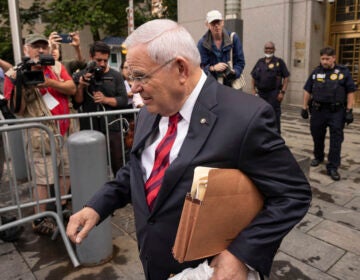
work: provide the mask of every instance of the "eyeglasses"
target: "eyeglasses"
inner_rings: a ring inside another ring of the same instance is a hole
[[[167,61],[163,64],[156,68],[152,71],[150,73],[136,76],[133,76],[131,73],[128,77],[131,82],[135,83],[137,82],[142,85],[146,84],[151,77],[152,76],[157,72],[159,71],[167,65],[174,61],[176,59],[174,58],[171,59]]]
[[[273,47],[265,47],[265,50],[269,49],[267,50],[273,50],[275,48]]]

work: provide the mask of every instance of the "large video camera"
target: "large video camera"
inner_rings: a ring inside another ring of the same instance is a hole
[[[87,67],[82,71],[74,73],[72,77],[75,83],[78,84],[81,76],[85,77],[83,76],[88,73],[91,73],[89,80],[87,80],[88,83],[96,88],[102,85],[105,80],[113,80],[113,78],[111,77],[104,77],[104,72],[102,67],[97,66],[97,63],[94,61],[88,63]]]
[[[20,63],[13,69],[16,70],[16,97],[15,108],[14,105],[13,98],[11,98],[11,108],[15,113],[19,112],[21,103],[22,87],[35,86],[41,83],[44,83],[45,81],[44,75],[42,69],[38,70],[33,70],[32,67],[35,66],[50,66],[55,64],[54,58],[50,55],[46,55],[40,54],[38,62],[33,60],[28,57],[24,57],[21,63]]]
[[[38,61],[36,62],[28,57],[24,57],[21,63],[16,66],[16,78],[17,82],[19,81],[22,85],[26,86],[30,86],[39,84],[45,82],[44,76],[42,70],[32,70],[32,67],[38,65],[42,66],[46,66],[48,65],[50,66],[55,64],[55,62],[54,58],[50,55],[43,55],[41,54]]]

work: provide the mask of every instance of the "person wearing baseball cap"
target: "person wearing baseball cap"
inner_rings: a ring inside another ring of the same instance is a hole
[[[238,36],[235,32],[232,40],[231,37],[231,33],[224,28],[224,22],[222,14],[217,10],[212,10],[207,13],[205,23],[208,29],[208,30],[198,42],[198,47],[201,57],[201,66],[207,75],[211,74],[221,83],[228,86],[232,86],[232,81],[240,77],[245,67],[245,62],[242,45]],[[229,63],[231,55],[230,52],[232,49],[232,67],[229,67]]]
[[[29,58],[29,65],[31,69],[20,72],[13,69],[11,74],[5,76],[4,95],[7,100],[13,99],[15,108],[18,118],[26,118],[63,115],[69,114],[69,102],[68,98],[76,93],[76,88],[75,83],[62,64],[58,72],[51,65],[51,59],[49,43],[47,38],[40,34],[30,34],[25,37],[23,48],[25,56]],[[29,131],[31,135],[28,140],[27,147],[34,160],[34,164],[31,164],[31,174],[35,174],[36,182],[36,186],[33,190],[34,194],[33,197],[41,201],[51,196],[48,192],[50,185],[53,185],[55,181],[55,172],[47,172],[53,169],[52,162],[52,156],[49,146],[49,141],[43,138],[39,129],[34,128]],[[62,196],[67,194],[70,188],[70,184],[69,175],[70,175],[69,164],[66,148],[66,140],[70,131],[70,123],[69,119],[63,119],[56,122],[50,121],[44,123],[54,134],[62,137],[62,141],[56,140],[56,148],[59,179],[61,183],[60,191]],[[38,234],[52,235],[56,230],[57,226],[55,220],[50,217],[44,217],[33,220],[33,231]],[[23,77],[29,73],[36,73],[36,78],[31,75],[26,76],[30,83],[26,84],[23,78],[21,84],[21,91],[18,87],[17,79]],[[33,207],[35,212],[43,212],[47,210],[47,204],[42,203],[38,206]],[[48,63],[43,64],[39,57],[43,56]],[[66,201],[64,199],[61,204],[65,205]],[[42,75],[37,74],[42,71]],[[21,63],[28,63],[24,61]]]

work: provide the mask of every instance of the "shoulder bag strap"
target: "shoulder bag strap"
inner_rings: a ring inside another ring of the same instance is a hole
[[[235,34],[235,32],[232,32],[230,36],[231,40],[231,45],[232,43],[230,53],[230,59],[229,63],[231,68],[233,68],[233,38]]]

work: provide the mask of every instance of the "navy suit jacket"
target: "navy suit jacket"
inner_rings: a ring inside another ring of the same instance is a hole
[[[193,267],[204,260],[180,264],[172,257],[172,249],[186,193],[190,190],[195,166],[202,166],[239,169],[249,176],[265,198],[264,208],[246,229],[241,232],[228,248],[231,253],[264,275],[269,275],[273,258],[283,238],[290,230],[306,214],[311,198],[311,191],[307,180],[293,156],[277,132],[274,113],[272,107],[259,98],[219,84],[212,77],[208,77],[195,104],[192,114],[188,133],[177,157],[168,168],[152,212],[149,212],[145,197],[141,158],[146,139],[157,129],[160,116],[151,114],[142,108],[137,121],[133,146],[128,164],[118,171],[114,180],[105,184],[86,205],[95,209],[103,220],[116,209],[132,203],[134,210],[137,236],[140,256],[147,279],[166,280],[170,273],[177,273],[188,267]]]

